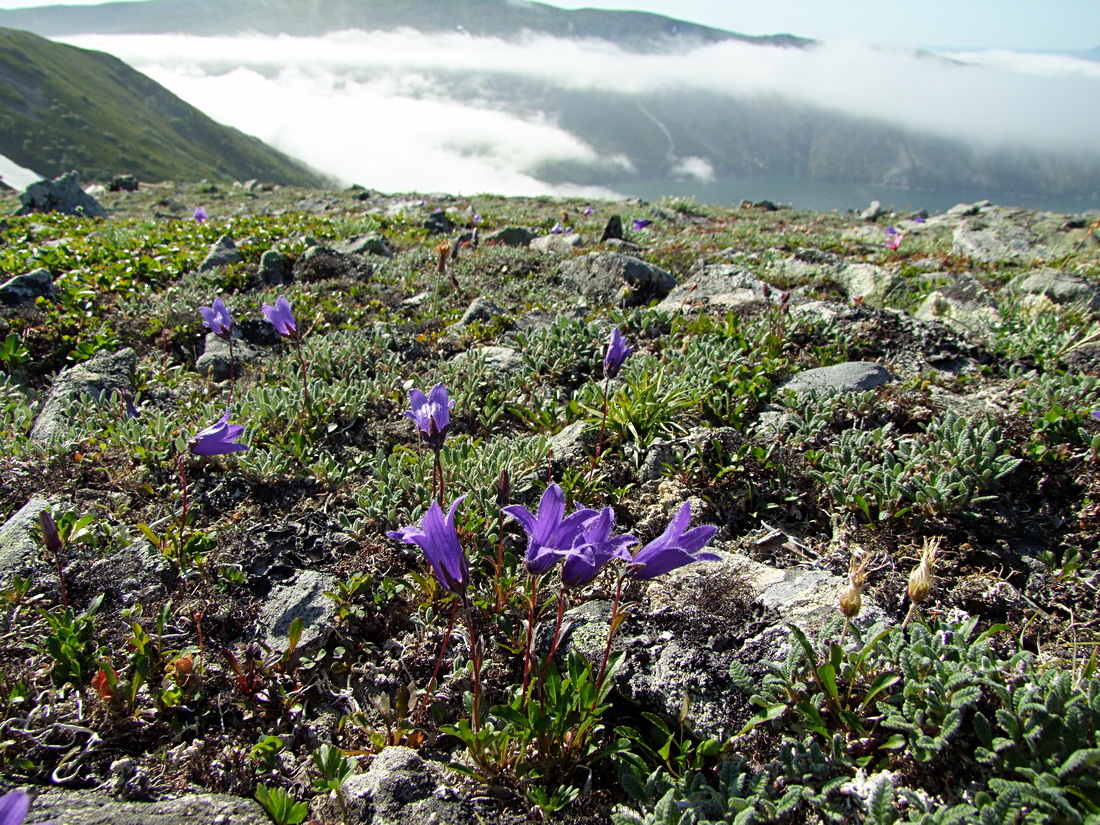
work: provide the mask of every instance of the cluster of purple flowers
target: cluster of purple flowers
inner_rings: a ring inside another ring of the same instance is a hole
[[[226,409],[224,415],[212,425],[196,433],[188,442],[189,449],[194,455],[203,456],[223,455],[248,450],[247,445],[238,443],[237,439],[243,434],[244,426],[229,423],[230,410]],[[290,304],[284,296],[280,296],[274,306],[262,305],[262,314],[281,336],[297,339],[298,329]],[[199,307],[204,325],[216,335],[228,340],[233,336],[234,324],[230,311],[221,298],[216,298],[210,307]]]

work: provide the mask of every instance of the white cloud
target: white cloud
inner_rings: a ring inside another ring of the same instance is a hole
[[[678,159],[672,166],[669,173],[671,177],[691,178],[704,183],[714,182],[716,176],[712,163],[703,157],[689,156]]]
[[[452,101],[441,79],[475,71],[494,77],[518,76],[570,89],[601,89],[629,93],[695,88],[729,96],[769,95],[970,140],[1093,151],[1100,126],[1100,67],[1082,60],[1006,52],[928,56],[910,51],[872,48],[858,41],[836,41],[801,50],[756,46],[734,41],[704,46],[687,54],[631,55],[603,41],[572,41],[532,35],[519,44],[455,33],[344,31],[313,38],[253,36],[217,37],[88,35],[66,38],[69,43],[118,55],[205,112],[345,180],[388,191],[422,189],[513,194],[541,193],[551,189],[533,178],[530,171],[545,160],[596,161],[595,150],[561,128],[531,100],[531,115],[503,113],[485,102]],[[704,157],[679,160],[679,172],[705,179],[709,163]]]

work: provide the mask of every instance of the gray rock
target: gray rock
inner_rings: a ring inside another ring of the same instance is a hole
[[[260,263],[259,276],[266,285],[279,285],[289,282],[292,277],[292,270],[290,262],[286,256],[278,250],[270,249],[263,253]]]
[[[270,825],[271,821],[259,803],[253,800],[220,794],[189,794],[175,799],[152,802],[120,802],[100,791],[75,791],[52,789],[39,795],[32,804],[31,817],[32,822],[50,821],[65,825],[195,825],[211,823],[222,825]]]
[[[21,208],[15,212],[16,216],[48,212],[55,212],[92,218],[107,218],[108,213],[96,199],[82,190],[79,184],[79,174],[74,170],[53,180],[43,180],[30,184],[20,195]]]
[[[971,204],[958,204],[950,208],[945,212],[945,216],[950,217],[968,217],[977,215],[987,210],[994,205],[989,200],[985,200]]]
[[[778,301],[781,291],[768,285],[753,274],[735,265],[719,264],[706,266],[699,275],[683,279],[656,308],[660,310],[673,311],[700,305],[714,307],[720,310],[764,305],[769,301],[764,296],[765,286],[771,291],[772,300]]]
[[[456,790],[446,784],[440,767],[422,759],[416,751],[405,747],[388,747],[374,757],[367,772],[352,777],[343,785],[343,791],[348,810],[348,825],[411,825],[415,823],[432,823],[436,825],[473,825],[484,820],[477,816],[473,805],[461,797]],[[325,797],[317,797],[313,803],[313,815],[325,822],[341,822],[341,814],[334,792]]]
[[[468,350],[455,356],[451,361],[458,363],[471,358],[476,358],[481,360],[485,367],[497,373],[517,372],[523,369],[523,358],[516,350],[505,346],[483,346]]]
[[[881,202],[877,200],[872,200],[868,208],[861,212],[859,216],[861,220],[868,221],[876,221],[880,218],[888,214],[888,210],[882,207]]]
[[[692,702],[689,724],[696,735],[724,740],[736,733],[756,710],[742,691],[732,686],[728,674],[731,663],[738,660],[754,677],[764,674],[768,663],[781,661],[789,643],[789,623],[813,637],[838,616],[837,597],[848,579],[822,571],[766,567],[743,556],[729,554],[720,561],[693,564],[670,573],[648,585],[644,611],[638,611],[621,627],[612,647],[625,653],[624,662],[616,676],[615,689],[637,704],[674,720],[679,714],[686,694]],[[579,651],[597,666],[602,657],[611,610],[607,601],[591,601],[569,612],[565,648]],[[886,617],[865,595],[863,608],[855,623],[861,631]]]
[[[475,321],[486,323],[502,314],[501,308],[490,299],[483,297],[478,297],[473,300],[455,326],[462,327],[467,326]]]
[[[296,261],[293,268],[293,275],[295,279],[305,283],[338,278],[348,278],[362,280],[369,279],[373,273],[373,267],[360,256],[343,253],[331,248],[320,246],[310,246]]]
[[[376,234],[353,237],[335,247],[337,251],[342,253],[361,256],[374,255],[394,259],[394,252],[388,245],[384,237]]]
[[[530,248],[545,254],[566,254],[580,248],[583,244],[583,237],[577,233],[563,234],[553,234],[537,237],[530,242]]]
[[[114,396],[121,398],[123,393],[134,393],[134,374],[137,358],[134,350],[127,348],[115,353],[100,352],[87,361],[63,370],[57,377],[52,388],[37,417],[30,438],[39,443],[44,443],[63,437],[69,428],[64,416],[70,403],[90,400],[99,403],[107,403]]]
[[[429,231],[430,234],[449,234],[455,227],[454,222],[447,216],[445,211],[441,209],[437,209],[428,216],[423,222],[422,226]]]
[[[1007,284],[1005,288],[1011,292],[1027,296],[1044,296],[1054,303],[1061,305],[1084,305],[1093,310],[1100,310],[1100,293],[1088,282],[1081,277],[1051,268],[1044,268],[1019,275]]]
[[[797,392],[810,392],[829,393],[866,391],[893,381],[895,377],[883,366],[870,362],[847,362],[831,366],[806,370],[796,374],[782,385],[782,389]]]
[[[52,302],[56,301],[56,293],[51,273],[47,268],[41,267],[21,275],[17,275],[0,285],[0,303],[8,305],[33,304],[38,297],[45,297]]]
[[[0,527],[0,587],[7,587],[16,574],[26,579],[42,550],[41,532],[37,518],[41,512],[52,508],[51,502],[39,497],[33,497]]]
[[[951,250],[952,254],[967,257],[974,261],[984,263],[1009,263],[1024,264],[1039,260],[1048,260],[1051,256],[1051,250],[1025,224],[1023,218],[1008,210],[997,210],[984,213],[980,216],[963,221],[954,230]]]
[[[575,288],[590,300],[601,303],[614,303],[624,306],[644,305],[655,299],[664,299],[677,284],[676,279],[667,271],[634,257],[612,252],[596,252],[566,261],[561,268],[561,278],[564,284]]]
[[[303,653],[314,653],[323,643],[328,633],[335,610],[334,601],[323,594],[335,588],[335,581],[332,576],[311,570],[301,570],[293,582],[275,587],[269,593],[261,610],[259,625],[261,631],[260,642],[274,651],[284,651],[290,646],[287,634],[292,621],[300,617],[303,623],[302,635],[297,650]]]
[[[516,247],[526,247],[537,237],[535,233],[525,227],[517,226],[506,226],[484,236],[481,243],[502,245]]]
[[[204,272],[213,270],[241,262],[243,258],[232,237],[224,235],[211,245],[207,255],[198,267],[199,271]]]
[[[589,425],[584,421],[578,421],[569,425],[550,438],[548,445],[548,450],[552,455],[555,469],[563,468],[587,457],[590,444],[594,444],[596,436],[594,432],[589,432]]]
[[[206,336],[203,353],[196,361],[196,371],[215,380],[227,380],[230,375],[230,350],[228,341],[210,331]],[[234,377],[239,378],[244,367],[258,360],[262,353],[255,347],[240,338],[239,330],[235,330],[233,340],[233,365]]]
[[[120,175],[112,178],[107,187],[108,191],[113,192],[119,192],[123,191],[128,192],[138,191],[139,185],[137,178],[132,175]]]
[[[793,256],[776,264],[777,273],[788,278],[796,278],[809,281],[818,278],[827,278],[839,284],[849,299],[859,299],[868,306],[882,306],[892,293],[903,284],[895,275],[877,266],[861,263],[851,263],[834,254],[811,248],[798,249]]]
[[[930,293],[914,313],[915,318],[922,321],[940,321],[965,338],[976,335],[986,337],[1002,320],[995,298],[972,274],[964,273],[953,276],[946,273],[932,273],[931,278],[949,278],[949,283]]]
[[[601,236],[600,241],[602,243],[613,239],[622,240],[624,237],[622,220],[619,215],[612,215],[609,219]]]

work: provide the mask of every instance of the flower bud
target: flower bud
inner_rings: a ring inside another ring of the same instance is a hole
[[[860,589],[852,584],[850,584],[841,591],[839,598],[839,605],[840,611],[846,618],[851,619],[859,615],[861,607],[861,593]]]
[[[914,604],[919,604],[926,600],[930,594],[932,583],[932,574],[931,565],[922,559],[920,564],[911,572],[908,581],[907,595]]]

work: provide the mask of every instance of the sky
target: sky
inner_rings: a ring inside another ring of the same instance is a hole
[[[1100,20],[1096,0],[924,0],[908,3],[884,3],[880,0],[606,0],[557,0],[550,4],[566,8],[592,7],[648,11],[752,35],[786,33],[818,39],[854,38],[877,45],[948,48],[987,48],[1050,51],[1083,51],[1100,46]],[[57,4],[57,0],[0,0],[0,9]],[[102,0],[63,0],[64,4],[91,5]]]
[[[633,170],[629,158],[603,156],[557,123],[552,112],[517,112],[493,103],[492,78],[516,76],[567,90],[592,89],[638,95],[662,90],[699,89],[717,97],[774,97],[988,146],[1096,153],[1100,117],[1100,62],[1059,54],[1012,50],[1026,32],[1033,49],[1082,50],[1100,45],[1100,35],[1072,19],[1085,2],[1051,0],[1041,18],[1021,27],[1008,10],[1031,6],[1013,1],[983,0],[924,0],[904,6],[849,0],[840,3],[744,0],[675,0],[676,15],[750,34],[791,33],[821,40],[813,49],[788,49],[725,41],[674,54],[629,54],[609,44],[533,36],[519,43],[452,33],[344,31],[316,37],[274,36],[76,35],[58,39],[117,56],[214,119],[252,135],[346,184],[354,182],[383,191],[493,192],[506,195],[559,194],[602,197],[607,191],[551,186],[531,175],[544,161],[568,161]],[[669,174],[709,181],[715,169],[699,150],[668,145]],[[482,98],[456,99],[453,83],[466,73],[487,83]],[[672,2],[629,0],[629,4],[671,13]],[[645,108],[659,139],[670,139],[671,131]],[[916,50],[931,44],[940,46],[934,57]],[[901,33],[920,42],[885,42]],[[0,0],[1,9],[29,0]],[[606,0],[606,8],[628,3]]]

